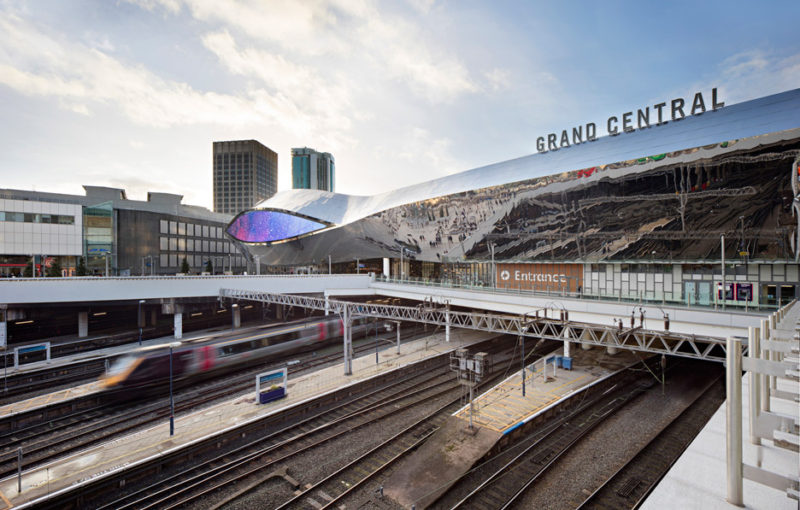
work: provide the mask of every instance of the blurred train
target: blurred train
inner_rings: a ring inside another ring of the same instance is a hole
[[[178,382],[219,373],[231,368],[266,358],[316,349],[342,336],[343,332],[342,322],[337,319],[323,319],[303,323],[276,327],[268,331],[238,339],[210,341],[202,338],[186,341],[173,350],[172,360],[173,380]],[[122,390],[148,388],[169,379],[170,361],[169,344],[139,348],[116,359],[100,379],[101,386],[108,390]],[[376,327],[375,323],[357,319],[352,326],[353,338],[364,335]]]

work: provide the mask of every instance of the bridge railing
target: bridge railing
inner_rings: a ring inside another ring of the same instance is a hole
[[[392,278],[381,275],[375,275],[375,282],[384,283],[419,285],[438,288],[448,288],[468,290],[508,295],[522,295],[536,297],[557,297],[598,301],[615,301],[628,304],[645,305],[649,304],[660,305],[668,305],[672,307],[684,307],[692,309],[711,310],[720,309],[721,305],[716,303],[702,304],[695,301],[690,301],[667,299],[665,293],[652,291],[644,292],[619,292],[609,293],[586,291],[582,290],[578,292],[563,290],[537,290],[486,285],[482,282],[468,283],[449,280],[439,280],[416,277]],[[726,307],[741,312],[750,309],[761,311],[777,310],[778,305],[769,305],[754,303],[749,306],[727,304]]]

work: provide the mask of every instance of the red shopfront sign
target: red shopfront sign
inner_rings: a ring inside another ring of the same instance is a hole
[[[502,288],[530,290],[578,292],[583,283],[583,266],[579,264],[535,263],[498,263],[496,269],[496,277],[497,287]]]

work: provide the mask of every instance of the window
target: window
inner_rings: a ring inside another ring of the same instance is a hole
[[[187,224],[187,235],[190,236],[194,236],[194,224]]]
[[[208,238],[209,236],[209,228],[207,225],[203,225],[202,230],[203,233],[202,236]]]
[[[216,238],[222,238],[222,228],[220,227],[216,227]]]
[[[207,240],[203,240],[202,243],[202,251],[204,252],[208,252],[209,250],[208,242]]]
[[[171,237],[169,239],[169,249],[174,251],[178,249],[178,247],[177,238]]]
[[[178,224],[178,235],[186,235],[186,223],[181,222],[179,223]]]
[[[168,238],[166,237],[160,237],[160,250],[165,251],[169,249],[168,246]]]
[[[160,233],[164,234],[168,234],[168,221],[166,220],[160,220]]]
[[[186,239],[184,238],[178,238],[178,251],[186,251]]]
[[[171,254],[169,255],[170,267],[177,267],[178,264],[177,259],[177,254]]]
[[[187,242],[187,251],[192,252],[194,251],[194,240],[192,239],[188,239]]]
[[[177,235],[177,222],[175,221],[170,221],[169,224],[170,231],[169,233],[173,235]]]
[[[160,264],[160,268],[165,268],[169,266],[169,255],[164,253],[163,252],[160,256],[159,260]]]

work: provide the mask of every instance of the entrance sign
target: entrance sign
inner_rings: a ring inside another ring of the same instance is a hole
[[[662,102],[642,109],[626,112],[619,116],[612,116],[607,119],[606,124],[607,132],[611,136],[643,129],[673,121],[679,121],[689,115],[700,115],[709,110],[715,111],[723,107],[725,103],[718,101],[717,88],[712,88],[710,102],[706,101],[701,91],[697,92],[691,101],[680,98],[675,98],[668,102]],[[544,152],[566,148],[574,145],[597,140],[597,126],[593,121],[585,125],[563,130],[559,133],[551,133],[546,136],[541,136],[536,139],[537,152]]]
[[[287,384],[288,374],[286,368],[283,368],[256,375],[256,402],[262,404],[285,397],[287,393]]]
[[[497,273],[496,278],[498,288],[551,291],[557,291],[578,292],[583,283],[583,266],[579,264],[537,263],[498,263],[496,269]]]

